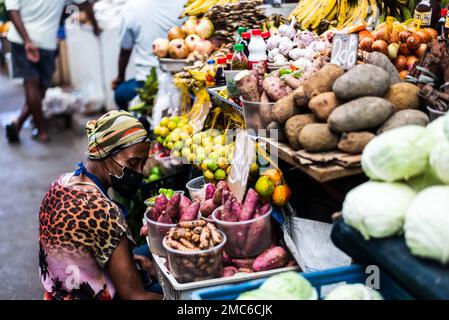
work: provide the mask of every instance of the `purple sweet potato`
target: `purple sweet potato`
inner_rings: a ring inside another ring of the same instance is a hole
[[[214,194],[216,190],[215,185],[211,183],[210,183],[206,185],[205,192],[205,200],[207,200],[212,199]]]
[[[260,219],[260,220],[253,222],[247,229],[245,233],[246,237],[245,237],[243,242],[241,242],[241,246],[243,249],[243,253],[250,255],[253,254],[254,250],[259,251],[257,250],[261,243],[261,239],[265,239],[267,236],[269,228],[265,219]],[[260,211],[254,215],[254,219],[258,218],[262,216]]]
[[[185,213],[185,212],[189,207],[192,203],[192,202],[189,198],[184,195],[182,195],[181,198],[179,205],[179,218],[181,218]]]
[[[179,222],[190,221],[197,219],[200,206],[200,202],[198,201],[197,201],[193,203],[186,209],[185,209],[183,214],[179,221]]]
[[[223,187],[219,186],[217,186],[216,190],[213,197],[213,201],[216,206],[218,206],[222,205],[222,199],[223,191]]]
[[[226,181],[224,180],[220,180],[217,185],[217,188],[221,187],[224,190],[228,190],[228,191],[230,190],[228,185]]]
[[[233,276],[240,271],[235,267],[233,266],[228,266],[224,268],[223,269],[222,277],[229,277]]]
[[[166,197],[163,193],[156,198],[154,207],[160,212],[162,212],[166,210],[166,208],[168,201],[167,197]]]
[[[225,202],[224,207],[222,213],[222,220],[228,222],[236,222],[238,221],[238,217],[232,209],[233,207],[233,200],[235,199],[229,199]]]
[[[266,214],[271,209],[271,205],[268,203],[264,205],[258,210],[259,216],[262,216]]]
[[[160,216],[157,221],[157,222],[167,224],[172,224],[173,222],[171,218],[167,213],[165,210]]]
[[[286,86],[283,82],[279,77],[271,76],[267,76],[263,82],[263,88],[265,91],[267,95],[272,102],[275,102],[288,95],[288,91],[286,90]]]
[[[149,208],[146,214],[147,218],[153,221],[157,221],[161,213],[156,207],[153,207]]]
[[[244,258],[240,259],[232,259],[232,263],[238,267],[239,268],[251,268],[252,270],[252,266],[255,260],[255,258]]]
[[[166,209],[166,213],[169,215],[172,220],[176,218],[178,215],[179,207],[181,199],[181,198],[180,194],[176,193],[175,193],[169,201],[168,201]]]
[[[221,206],[222,205],[232,196],[230,195],[232,195],[230,191],[223,189],[222,196]]]
[[[227,266],[233,264],[232,262],[232,258],[228,255],[226,251],[223,251],[223,264]]]
[[[218,206],[214,204],[213,199],[209,199],[207,200],[202,202],[200,207],[200,211],[203,217],[207,217],[213,213],[213,212]]]
[[[242,206],[235,198],[235,201],[233,201],[232,206],[232,210],[234,213],[238,218],[240,221],[240,217],[242,212]]]
[[[243,99],[247,101],[254,102],[259,102],[260,94],[259,90],[258,77],[250,71],[245,70],[238,73],[235,78],[235,82],[240,93]]]
[[[140,236],[144,237],[148,236],[148,226],[149,225],[145,224],[141,227],[140,232]]]
[[[256,272],[271,270],[280,268],[284,267],[288,262],[288,253],[281,247],[278,246],[273,248],[268,249],[256,258],[253,264],[252,269]]]
[[[244,221],[251,220],[253,217],[255,213],[256,206],[259,200],[258,194],[257,193],[254,189],[250,188],[246,196],[241,215],[240,216],[239,221]]]

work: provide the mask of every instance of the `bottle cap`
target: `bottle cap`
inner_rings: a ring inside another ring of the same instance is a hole
[[[243,51],[244,49],[244,48],[243,44],[236,44],[234,45],[234,49],[237,53],[237,51]]]
[[[261,36],[261,30],[259,29],[253,29],[251,33],[253,37],[254,36]]]
[[[242,32],[241,38],[246,40],[250,39],[251,35],[249,32],[244,32],[243,34]]]
[[[261,34],[264,39],[268,39],[271,35],[269,31],[265,32],[264,32]]]
[[[223,58],[218,58],[217,60],[217,64],[220,65],[226,64],[227,62],[227,61],[226,57],[221,57]]]
[[[242,33],[243,33],[247,32],[248,28],[243,27],[239,27],[237,33],[238,31],[238,33],[241,37]]]
[[[226,56],[226,59],[229,60],[231,60],[233,57],[234,53],[230,52],[232,53],[228,53]]]
[[[444,8],[442,9],[441,10],[441,15],[442,17],[446,17],[448,12],[448,9]]]
[[[210,65],[215,64],[215,61],[213,60],[208,60],[207,63],[208,64]]]

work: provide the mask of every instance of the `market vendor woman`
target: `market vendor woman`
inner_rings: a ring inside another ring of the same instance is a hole
[[[40,277],[46,293],[45,299],[161,299],[160,295],[146,291],[141,275],[138,270],[132,252],[133,240],[121,209],[108,197],[107,191],[110,187],[123,196],[129,196],[136,193],[143,179],[142,170],[147,160],[149,148],[146,131],[137,119],[126,111],[111,111],[96,121],[91,121],[87,124],[88,146],[88,159],[85,165],[80,163],[77,171],[61,175],[51,186],[43,200],[40,210],[39,218],[40,222],[39,237],[40,250],[39,255]],[[150,263],[142,263],[142,257],[138,257],[142,265]]]

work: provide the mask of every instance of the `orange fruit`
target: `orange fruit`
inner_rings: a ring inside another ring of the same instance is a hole
[[[284,206],[289,200],[291,196],[291,190],[288,185],[284,184],[285,185],[279,185],[275,187],[272,197],[273,203],[278,206]]]
[[[262,176],[266,176],[270,178],[274,184],[276,186],[281,185],[283,182],[283,176],[281,171],[277,169],[266,169],[262,174]]]

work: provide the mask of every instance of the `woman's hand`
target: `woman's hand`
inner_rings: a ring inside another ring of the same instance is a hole
[[[157,276],[155,269],[153,265],[153,262],[147,257],[139,255],[134,255],[134,261],[139,265],[140,269],[145,270],[152,278],[156,278]]]

